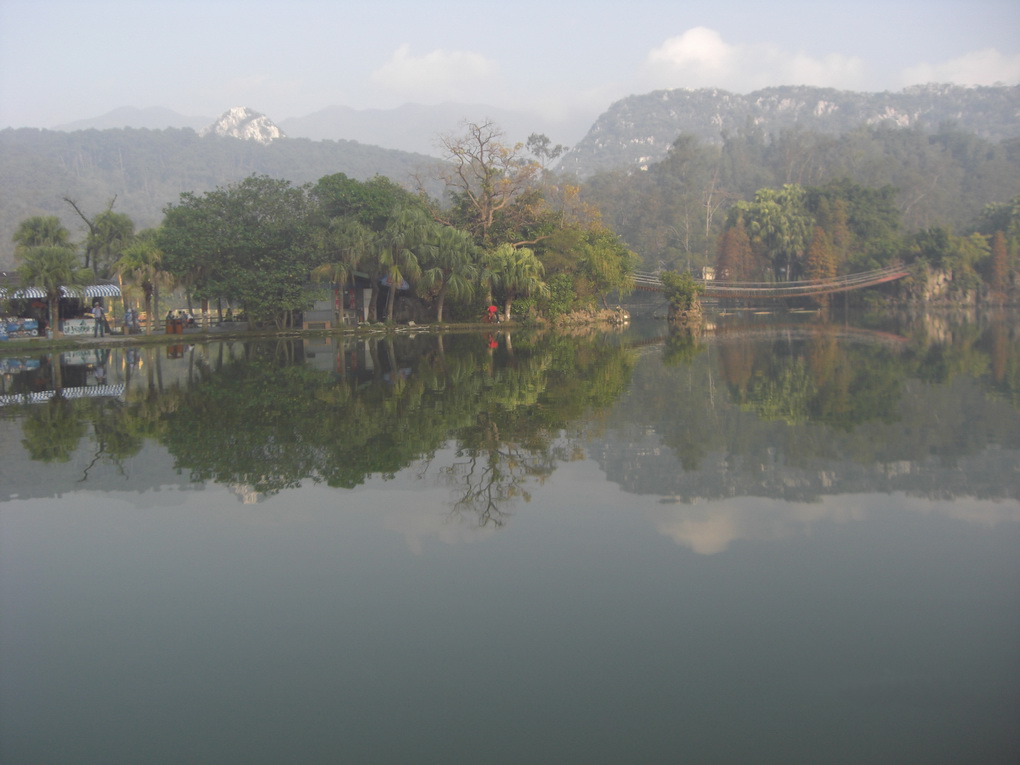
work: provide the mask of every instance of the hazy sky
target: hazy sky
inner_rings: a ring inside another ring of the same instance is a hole
[[[486,0],[293,0],[269,2],[262,0],[0,0],[0,127],[43,127],[99,116],[119,106],[163,106],[183,114],[214,117],[234,105],[246,105],[278,121],[338,104],[360,109],[454,101],[541,112],[551,118],[579,111],[595,117],[621,96],[664,88],[715,86],[741,93],[772,85],[805,84],[860,90],[898,90],[909,84],[938,81],[967,84],[1020,83],[1020,3],[1015,0],[895,0],[736,2],[721,0],[562,0],[490,2]]]

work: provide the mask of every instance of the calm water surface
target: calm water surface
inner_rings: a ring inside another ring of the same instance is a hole
[[[0,494],[0,759],[5,763],[678,763],[1014,763],[1020,761],[1020,326],[1014,317],[963,324],[928,319],[821,326],[803,317],[726,318],[700,339],[669,335],[662,324],[576,338],[497,334],[215,344],[2,359]]]

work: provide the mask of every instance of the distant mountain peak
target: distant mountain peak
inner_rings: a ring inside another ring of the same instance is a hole
[[[864,126],[916,129],[931,133],[948,124],[992,142],[1020,137],[1020,86],[967,86],[933,83],[893,92],[871,93],[805,86],[774,86],[742,95],[714,88],[661,90],[620,99],[598,118],[583,140],[557,165],[557,170],[572,172],[583,178],[608,170],[644,170],[665,158],[678,136],[689,135],[707,143],[722,145],[727,135],[736,136],[753,127],[770,140],[785,131],[801,129],[827,135],[843,135]]]
[[[243,106],[236,106],[223,113],[215,122],[199,132],[201,136],[212,134],[220,136],[231,137],[243,140],[252,140],[267,145],[274,140],[286,137],[282,130],[267,117],[260,113]]]

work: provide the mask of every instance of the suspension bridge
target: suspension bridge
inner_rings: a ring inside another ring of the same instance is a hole
[[[825,279],[782,282],[743,282],[714,280],[695,280],[705,288],[701,297],[723,299],[778,299],[813,296],[852,291],[891,282],[908,276],[909,272],[902,265],[896,264],[879,269]],[[665,290],[659,274],[654,272],[634,272],[635,289],[660,292]]]

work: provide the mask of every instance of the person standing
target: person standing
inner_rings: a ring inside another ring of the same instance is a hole
[[[92,313],[94,320],[94,337],[104,337],[105,333],[104,310],[100,304],[96,303],[93,307]]]

